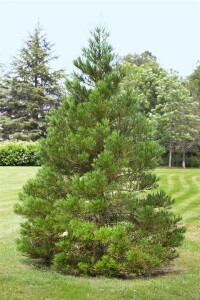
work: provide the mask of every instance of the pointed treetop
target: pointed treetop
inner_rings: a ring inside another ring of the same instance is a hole
[[[113,50],[113,48],[108,41],[109,35],[108,31],[104,28],[100,26],[95,28],[94,31],[91,31],[91,37],[88,42],[88,47],[84,47],[82,50],[82,57],[78,57],[74,62],[74,66],[80,71],[74,73],[75,79],[79,80],[83,83],[90,86],[94,86],[97,82],[103,79],[105,75],[112,71],[116,63],[116,59],[117,57]]]

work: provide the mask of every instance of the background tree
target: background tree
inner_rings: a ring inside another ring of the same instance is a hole
[[[199,62],[197,66],[191,75],[189,76],[187,82],[186,80],[186,85],[190,92],[193,101],[197,103],[196,108],[196,113],[200,118],[200,64]],[[195,151],[199,156],[200,142],[200,125],[198,121],[198,119],[196,123],[196,128],[197,132],[198,132],[196,141],[194,146],[196,147],[193,147],[197,149]]]
[[[136,65],[136,66],[140,66],[147,63],[152,62],[157,62],[157,58],[151,52],[147,50],[148,51],[145,51],[140,54],[134,53],[136,54],[128,54],[123,57],[123,62],[125,62]]]
[[[158,65],[157,61],[151,60],[139,66],[135,64],[126,61],[123,65],[126,75],[123,80],[123,85],[126,89],[127,87],[133,88],[138,95],[138,103],[140,107],[141,112],[143,112],[147,117],[153,108],[154,109],[158,102],[157,97],[157,87],[159,84],[159,80],[166,75],[166,71]]]
[[[180,245],[183,238],[184,229],[176,227],[179,220],[170,210],[172,200],[162,192],[156,194],[142,195],[141,193],[156,186],[157,177],[149,170],[156,166],[160,152],[160,148],[152,139],[152,129],[149,121],[139,110],[134,90],[122,88],[120,84],[124,74],[120,66],[113,61],[115,57],[112,48],[108,42],[108,33],[102,28],[96,28],[91,37],[88,48],[83,48],[82,57],[75,61],[80,78],[75,73],[71,80],[66,82],[69,89],[69,94],[58,109],[53,111],[49,119],[51,125],[48,130],[48,136],[41,144],[40,149],[41,157],[44,164],[35,178],[26,184],[21,195],[21,205],[16,206],[16,212],[28,219],[21,227],[21,237],[18,242],[19,249],[33,258],[43,258],[59,270],[70,273],[80,274],[117,276],[146,273],[178,256],[176,247]]]
[[[0,102],[5,96],[6,91],[5,82],[5,77],[6,75],[5,70],[5,66],[2,64],[0,64]]]
[[[194,145],[197,138],[198,116],[197,107],[197,103],[194,99],[190,97],[187,85],[176,73],[168,72],[159,66],[157,62],[152,60],[139,66],[128,62],[124,63],[124,65],[126,76],[123,80],[123,87],[133,87],[137,95],[138,103],[142,112],[154,123],[157,129],[155,132],[155,138],[166,150],[169,154],[168,166],[172,166],[172,152],[179,153],[182,157],[182,166],[185,167],[185,153]]]
[[[154,109],[151,111],[152,117],[157,123],[157,137],[161,144],[165,146],[169,153],[168,167],[172,167],[172,154],[175,150],[177,151],[181,151],[182,155],[182,167],[185,167],[185,154],[187,150],[191,147],[196,138],[197,132],[195,126],[197,119],[197,103],[190,97],[188,89],[186,89],[181,80],[176,73],[172,72],[166,75],[166,76],[159,80],[159,84],[157,86],[157,96],[158,102]]]
[[[192,95],[195,100],[199,102],[199,108],[200,106],[200,63],[199,63],[191,75],[188,77],[189,81],[189,87]]]
[[[11,71],[5,80],[5,84],[7,91],[6,95],[0,100],[0,106],[1,114],[0,119],[2,124],[1,133],[1,139],[11,139],[34,140],[46,135],[47,122],[46,122],[45,117],[51,108],[57,106],[60,100],[61,90],[61,85],[59,80],[63,77],[63,70],[55,71],[52,70],[50,64],[52,60],[56,59],[52,51],[53,44],[47,41],[47,37],[42,31],[39,25],[38,25],[25,43],[18,56],[14,58]]]

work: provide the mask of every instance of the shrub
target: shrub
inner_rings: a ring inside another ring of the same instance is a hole
[[[39,159],[37,153],[37,143],[33,142],[4,142],[0,143],[0,165],[3,166],[36,166],[40,164]]]
[[[198,156],[191,156],[187,158],[186,163],[187,166],[193,168],[200,168],[200,157]]]

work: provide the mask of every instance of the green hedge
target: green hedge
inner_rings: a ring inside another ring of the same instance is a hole
[[[193,168],[200,168],[200,157],[198,156],[191,156],[187,158],[186,162],[186,166]]]
[[[40,165],[38,156],[37,155],[37,143],[35,142],[3,142],[1,143],[0,144],[0,166],[36,166]]]

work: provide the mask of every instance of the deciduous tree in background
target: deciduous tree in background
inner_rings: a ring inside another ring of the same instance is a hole
[[[191,75],[189,76],[187,81],[186,82],[188,88],[190,92],[193,99],[193,101],[197,103],[196,110],[196,115],[197,113],[199,117],[200,115],[200,63],[198,63],[197,66]],[[195,144],[196,148],[196,152],[198,153],[199,156],[200,140],[200,126],[199,119],[196,123],[196,127],[198,134],[197,133],[197,138]]]
[[[145,51],[140,54],[134,53],[136,54],[128,54],[123,57],[123,62],[127,62],[131,64],[133,64],[137,66],[140,66],[147,63],[152,62],[156,62],[157,60],[156,56],[154,56],[149,50]]]
[[[123,84],[125,88],[133,88],[138,95],[138,103],[140,107],[140,111],[144,113],[148,117],[152,109],[154,109],[158,102],[157,97],[157,88],[160,79],[166,76],[166,71],[162,68],[159,65],[155,60],[151,60],[144,63],[139,66],[133,63],[127,62],[124,63],[124,67],[126,76],[123,80]]]
[[[190,97],[189,92],[184,86],[182,81],[175,72],[167,73],[166,76],[159,80],[159,84],[157,86],[157,95],[158,103],[152,111],[152,117],[157,123],[157,137],[161,144],[165,146],[169,153],[168,167],[172,167],[172,155],[174,151],[181,151],[182,155],[182,167],[186,168],[185,167],[185,154],[186,152],[195,140],[197,133],[195,126],[196,122],[198,118],[197,109],[197,103]]]
[[[190,96],[189,91],[186,87],[184,82],[175,72],[168,72],[159,66],[157,62],[153,60],[151,60],[139,66],[129,62],[124,64],[126,76],[123,80],[123,87],[133,87],[138,96],[137,95],[137,100],[141,111],[154,123],[156,131],[155,138],[161,146],[163,146],[169,155],[168,166],[172,167],[172,152],[181,153],[182,157],[182,166],[185,167],[185,154],[193,145],[197,138],[199,119],[198,104],[194,97]]]

